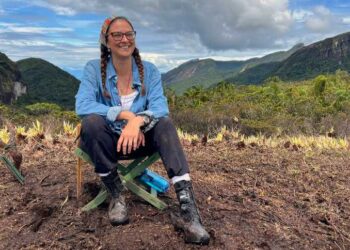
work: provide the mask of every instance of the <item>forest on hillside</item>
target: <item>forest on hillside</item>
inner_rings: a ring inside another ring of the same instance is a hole
[[[189,88],[182,96],[176,96],[173,91],[168,90],[167,95],[173,118],[180,128],[188,132],[206,134],[214,133],[223,126],[230,129],[236,129],[246,135],[255,134],[275,135],[286,134],[291,135],[300,134],[315,135],[331,133],[341,136],[350,135],[350,75],[345,71],[338,71],[334,74],[326,75],[320,75],[310,80],[295,82],[283,82],[277,77],[272,77],[268,79],[261,85],[240,86],[225,82],[221,82],[212,88],[206,89],[198,87]]]

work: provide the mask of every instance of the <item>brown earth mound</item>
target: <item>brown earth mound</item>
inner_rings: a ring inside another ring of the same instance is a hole
[[[25,177],[25,185],[21,186],[4,166],[0,164],[0,195],[1,199],[0,212],[0,249],[7,249],[200,249],[350,249],[350,205],[349,201],[350,187],[350,151],[338,152],[305,152],[301,149],[291,147],[275,149],[254,145],[241,145],[225,142],[213,145],[186,145],[185,149],[191,166],[191,173],[198,203],[204,223],[211,236],[210,246],[194,246],[183,243],[182,233],[174,231],[170,218],[170,213],[178,208],[173,189],[163,198],[171,207],[164,211],[159,211],[130,193],[126,193],[131,222],[127,225],[116,227],[110,226],[107,216],[107,203],[88,213],[81,212],[80,208],[95,196],[99,189],[98,179],[88,165],[84,165],[84,194],[80,201],[76,201],[75,186],[75,166],[76,160],[72,152],[74,148],[73,140],[62,140],[54,144],[42,142],[24,143],[19,147],[23,154],[22,172]],[[152,169],[166,176],[159,161]]]

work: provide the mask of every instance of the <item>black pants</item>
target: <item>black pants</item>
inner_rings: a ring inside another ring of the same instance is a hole
[[[101,115],[92,114],[85,117],[82,122],[80,146],[90,157],[94,164],[96,173],[107,173],[116,168],[117,161],[126,157],[122,152],[123,151],[117,152],[117,142],[119,138],[119,135],[113,132]],[[176,176],[180,176],[189,173],[189,167],[186,159],[175,128],[170,118],[165,117],[160,119],[156,125],[149,131],[145,135],[145,147],[141,146],[136,150],[127,156],[130,158],[135,158],[144,155],[150,155],[155,152],[159,152],[169,178]]]

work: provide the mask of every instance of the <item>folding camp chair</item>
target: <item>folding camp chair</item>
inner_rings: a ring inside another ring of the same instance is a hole
[[[165,209],[168,205],[162,201],[157,197],[158,191],[154,188],[145,187],[139,180],[138,182],[138,177],[151,165],[160,158],[159,153],[155,153],[149,156],[146,156],[135,159],[134,158],[130,164],[124,165],[120,163],[117,164],[118,171],[123,184],[126,188],[135,194],[148,202],[157,208],[161,210]],[[76,185],[77,195],[78,200],[82,191],[82,161],[85,161],[92,165],[93,164],[88,154],[78,147],[75,151],[76,156],[78,156],[76,171],[77,181]],[[108,196],[107,190],[103,188],[96,197],[82,208],[83,211],[88,211],[95,208],[105,201]]]

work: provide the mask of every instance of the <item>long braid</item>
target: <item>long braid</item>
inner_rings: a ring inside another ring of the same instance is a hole
[[[103,94],[106,98],[110,99],[111,97],[110,93],[107,91],[106,84],[106,77],[107,65],[109,54],[108,48],[102,44],[101,44],[100,48],[101,52],[101,72],[102,85],[103,89]]]
[[[144,82],[144,68],[142,62],[141,57],[139,53],[139,51],[135,46],[135,48],[132,54],[135,60],[136,65],[137,65],[141,82],[141,95],[144,96],[146,92]]]

